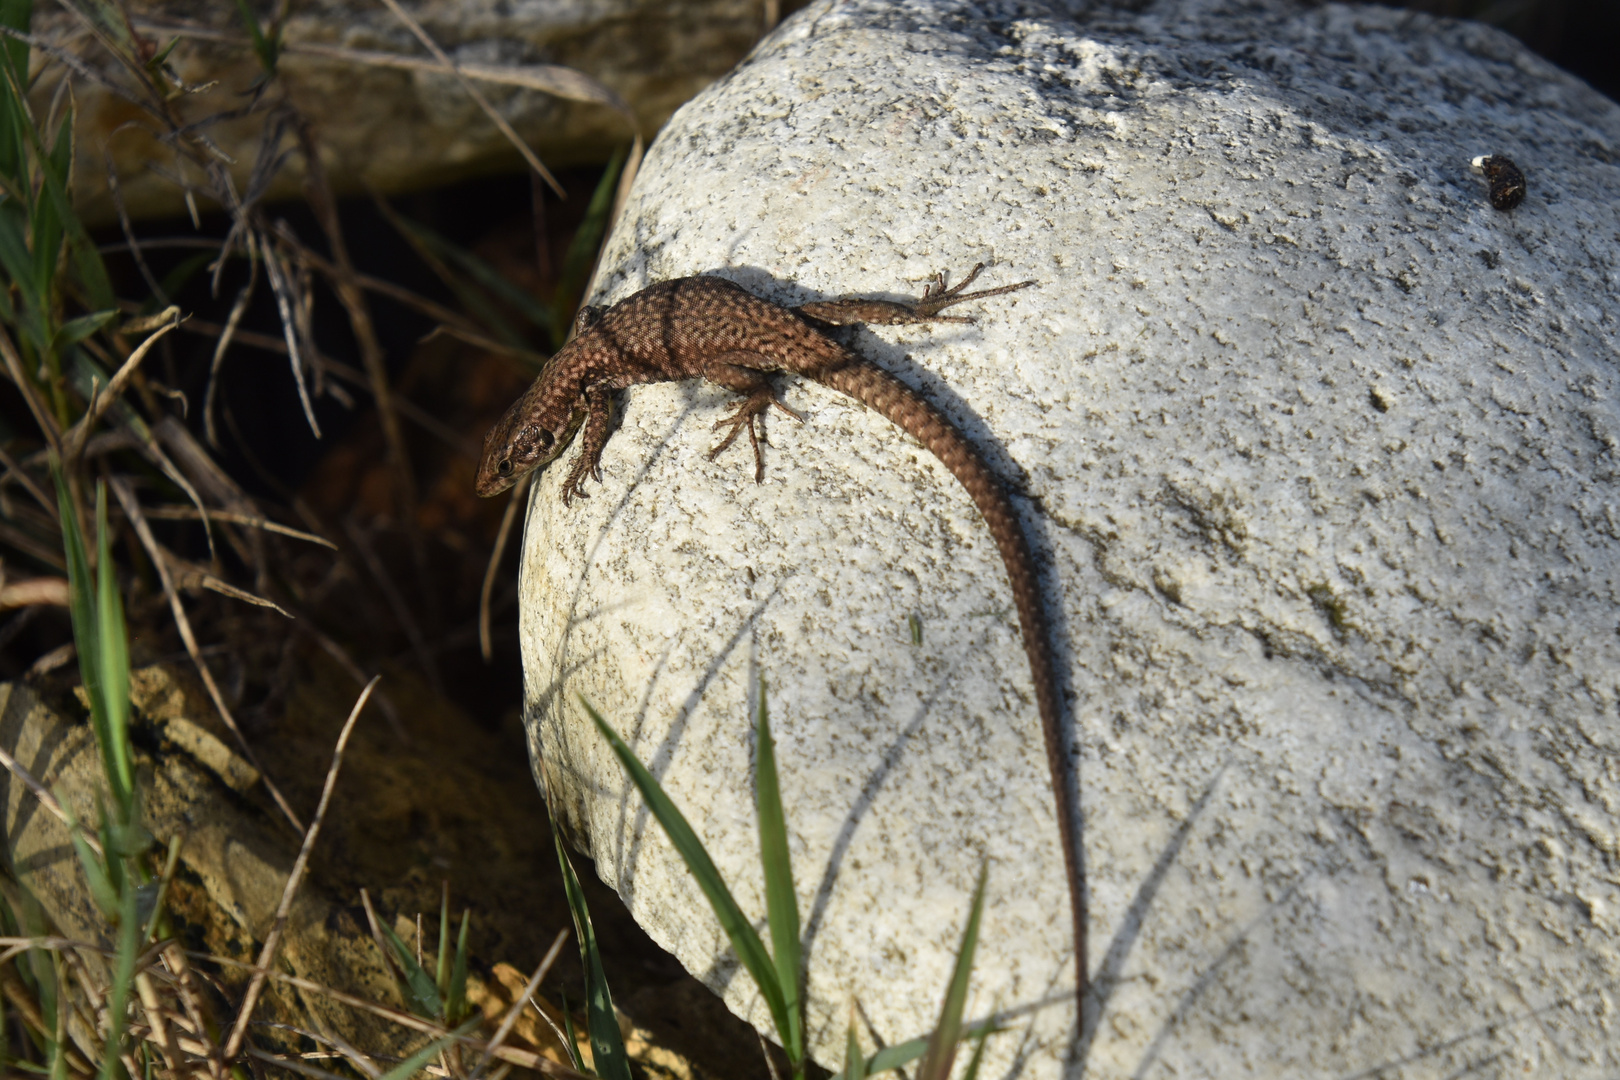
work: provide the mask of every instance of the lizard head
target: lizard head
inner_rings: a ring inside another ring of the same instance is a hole
[[[516,402],[486,436],[475,480],[475,490],[480,497],[490,497],[508,489],[526,474],[542,469],[565,451],[583,420],[585,410],[577,405],[557,411],[553,417],[536,412],[530,391]]]

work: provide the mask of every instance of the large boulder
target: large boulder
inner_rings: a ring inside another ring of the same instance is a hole
[[[931,1026],[981,858],[991,878],[972,1009],[1007,1014],[984,1075],[1203,1076],[1614,1074],[1612,985],[1620,976],[1620,509],[1616,347],[1620,254],[1620,108],[1487,27],[1383,9],[1256,0],[1166,0],[1149,4],[823,0],[788,21],[745,65],[680,110],[653,149],[603,260],[595,301],[609,303],[666,277],[717,272],[784,304],[855,294],[915,295],[932,273],[987,262],[990,286],[1034,277],[1038,287],[976,304],[977,325],[855,330],[851,344],[943,405],[1006,476],[1040,547],[1068,686],[1089,884],[1092,995],[1077,1028],[1064,875],[1030,679],[1002,566],[970,501],[940,464],[874,414],[813,383],[782,380],[804,426],[773,418],[761,485],[743,448],[706,460],[728,395],[703,384],[632,389],[591,500],[563,507],[557,469],[535,488],[525,539],[523,624],[531,747],[550,799],[650,931],[762,1029],[769,1017],[692,882],[578,705],[582,695],[619,728],[690,816],[748,913],[764,915],[752,802],[751,699],[767,677],[807,942],[810,1030],[818,1059],[837,1068],[852,996],[876,1039],[896,1043]],[[1522,205],[1498,211],[1472,160],[1511,157],[1529,179]]]

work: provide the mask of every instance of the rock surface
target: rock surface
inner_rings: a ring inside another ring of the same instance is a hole
[[[320,0],[291,6],[278,72],[289,101],[311,122],[327,169],[341,193],[404,191],[521,165],[521,158],[455,79],[435,72],[388,69],[303,50],[331,46],[431,60],[409,30],[381,4]],[[575,68],[625,99],[644,133],[650,135],[682,103],[741,59],[766,27],[762,0],[577,0],[569,3],[493,0],[429,3],[407,0],[402,5],[459,64],[502,66],[549,64]],[[103,146],[115,156],[123,198],[135,217],[184,213],[181,190],[173,183],[174,152],[135,125],[133,108],[92,80],[80,78],[73,85],[79,108],[76,198],[88,221],[112,220]],[[189,121],[241,109],[261,72],[234,4],[148,0],[130,5],[136,30],[161,47],[179,38],[170,60],[180,77],[193,87],[219,81],[211,91],[174,102]],[[482,82],[476,84],[549,166],[604,159],[609,148],[630,142],[627,120],[605,106],[564,100],[538,91]],[[262,110],[244,117],[226,117],[205,126],[206,133],[230,159],[239,192],[247,189],[267,121]],[[53,5],[36,5],[35,32],[68,48],[117,81],[128,78],[74,15]],[[294,155],[268,197],[283,198],[299,193],[304,164]],[[47,109],[65,69],[52,63],[33,95],[38,109]]]
[[[854,346],[941,401],[1016,485],[1044,554],[1069,682],[1083,806],[1094,988],[1083,1029],[1075,1028],[1063,877],[1037,717],[1003,572],[981,522],[943,467],[875,416],[817,386],[785,381],[804,426],[773,420],[761,486],[741,450],[705,460],[726,395],[695,383],[630,390],[593,499],[564,511],[554,473],[537,486],[527,525],[523,621],[531,745],[549,796],[653,935],[764,1030],[769,1017],[689,878],[576,703],[584,695],[618,727],[690,816],[747,911],[764,913],[752,804],[750,706],[758,675],[767,677],[809,959],[810,1029],[819,1060],[838,1068],[849,998],[888,1044],[932,1025],[979,860],[990,859],[990,894],[970,1010],[1007,1010],[1012,1031],[992,1039],[986,1076],[1077,1077],[1614,1074],[1613,985],[1620,976],[1620,509],[1615,312],[1620,309],[1620,108],[1491,29],[1370,7],[1200,0],[1134,5],[823,0],[790,20],[743,67],[680,110],[655,145],[602,265],[596,303],[684,273],[717,272],[787,304],[853,293],[913,296],[932,272],[989,263],[987,285],[1035,277],[1040,287],[979,304],[977,326],[857,330]],[[1530,180],[1522,206],[1497,212],[1469,162],[1483,153],[1514,158]]]

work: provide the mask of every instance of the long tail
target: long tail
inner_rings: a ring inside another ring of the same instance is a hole
[[[962,432],[940,411],[890,374],[862,360],[813,375],[816,381],[868,405],[919,441],[951,471],[970,495],[996,542],[1012,586],[1043,728],[1070,891],[1077,972],[1077,999],[1083,1009],[1087,981],[1086,930],[1083,880],[1074,830],[1077,818],[1076,789],[1070,785],[1060,723],[1061,707],[1049,627],[1035,574],[1035,556],[1003,484]]]

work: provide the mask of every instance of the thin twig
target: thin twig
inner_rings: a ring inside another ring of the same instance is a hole
[[[416,1016],[406,1011],[383,1005],[327,987],[319,983],[280,972],[270,972],[268,977],[273,981],[299,989],[320,994],[331,1000],[391,1021],[401,1026],[437,1037],[449,1035],[450,1031],[439,1024]],[[544,1072],[561,1080],[592,1080],[588,1076],[536,1053],[502,1045],[493,1052],[495,1057],[522,1067]],[[254,971],[254,966],[246,962],[214,954],[188,951],[188,956],[222,966]],[[465,1036],[460,1041],[471,1050],[481,1051],[490,1044]]]
[[[510,357],[533,368],[544,365],[546,357],[534,350],[509,344],[448,324],[441,324],[418,339],[418,344],[426,344],[441,335],[451,336],[483,350]]]
[[[556,959],[569,935],[569,931],[565,929],[559,931],[552,945],[507,1014],[470,1075],[473,1080],[477,1079],[509,1035],[524,1010],[524,1006]]]
[[[298,832],[303,833],[303,827],[290,805],[266,772],[236,722],[210,670],[201,655],[192,628],[176,589],[166,561],[134,494],[122,477],[113,477],[110,485],[158,572],[161,583],[183,642],[216,708],[248,760],[258,771],[267,791],[283,814]]]
[[[153,296],[166,308],[170,305],[169,297],[147,263],[141,245],[135,235],[123,197],[112,155],[109,150],[106,139],[102,139],[101,151],[104,161],[108,191],[112,198],[116,212],[132,258]],[[129,125],[120,125],[120,130]]]
[[[386,296],[418,311],[437,321],[458,326],[472,332],[478,332],[478,324],[459,312],[421,296],[394,283],[355,271],[351,279],[362,288]],[[312,250],[289,232],[278,232],[278,236],[294,257],[312,266],[336,282],[342,272],[331,262]]]
[[[249,280],[240,290],[217,340],[209,371],[209,376],[204,398],[203,413],[206,436],[210,445],[217,449],[219,445],[214,416],[214,408],[219,386],[219,375],[226,354],[249,304],[257,281],[258,267],[257,260],[250,260]]]
[[[248,1025],[279,945],[292,904],[303,878],[309,858],[325,817],[341,766],[343,754],[353,729],[380,676],[378,676],[362,691],[339,735],[317,808],[285,886],[273,923],[267,935],[232,1031],[224,1047],[224,1058],[233,1060],[240,1050]]]
[[[47,497],[44,492],[22,467],[17,464],[4,449],[0,447],[0,465],[4,465],[7,471],[5,475],[0,477],[0,485],[14,475],[18,481],[40,505],[54,523],[59,520],[59,509],[55,501]]]
[[[20,357],[13,342],[4,327],[0,324],[0,358],[4,359],[7,371],[25,400],[48,446],[55,451],[60,452],[60,428],[48,408],[38,400],[36,386],[24,373]]]
[[[566,199],[566,192],[524,141],[503,117],[413,17],[402,8],[397,0],[381,0],[384,4],[418,39],[444,68],[454,75],[460,84],[530,165],[548,184],[560,198]]]
[[[486,664],[492,662],[493,656],[491,626],[491,597],[501,561],[519,509],[523,505],[533,473],[527,473],[514,485],[499,528],[481,589],[479,607],[479,638],[482,657]]]
[[[436,594],[428,564],[426,543],[418,518],[418,498],[412,469],[388,377],[385,352],[377,337],[365,296],[354,280],[355,273],[337,211],[336,201],[309,124],[300,117],[296,131],[305,161],[308,200],[327,239],[328,246],[339,273],[332,283],[357,342],[377,414],[383,431],[387,461],[394,476],[398,500],[397,517],[403,527],[417,573],[419,592],[426,602],[430,622],[436,622]]]
[[[162,961],[170,971],[193,1031],[200,1034],[210,1030],[204,1021],[200,999],[186,954],[177,943],[169,941],[162,955]],[[208,1063],[211,1076],[217,1080],[224,1076],[224,1069],[217,1042],[211,1039],[208,1044],[205,1056]]]
[[[303,359],[298,340],[297,324],[294,312],[295,304],[291,286],[285,276],[285,268],[280,265],[280,257],[266,237],[262,244],[262,255],[268,282],[275,298],[281,320],[292,372],[302,407],[313,434],[319,439],[321,435],[303,373]]]
[[[208,512],[208,519],[259,529],[316,544],[335,551],[339,550],[337,545],[324,537],[275,522],[262,517],[226,511],[213,510]],[[146,508],[144,512],[149,519],[168,520],[199,520],[204,516],[193,507],[172,506],[164,507]]]
[[[68,816],[55,796],[37,780],[5,748],[0,748],[0,764],[14,774],[36,797],[47,810],[71,829],[75,828],[75,822]],[[100,842],[92,832],[81,825],[77,825],[78,830],[86,843],[99,856],[104,856]],[[5,944],[8,939],[0,939],[0,944]]]
[[[389,463],[394,471],[400,499],[400,513],[408,528],[417,534],[412,543],[419,548],[421,544],[416,518],[416,491],[405,443],[400,427],[387,374],[384,349],[377,337],[366,300],[354,279],[354,270],[337,212],[335,198],[308,123],[300,118],[297,133],[306,165],[306,182],[310,190],[310,202],[327,240],[338,274],[333,280],[334,289],[348,316],[361,356],[383,432]]]
[[[383,1073],[370,1058],[342,1038],[338,1033],[331,1031],[316,1013],[311,1010],[310,1015],[321,1029],[321,1039],[336,1048],[342,1056],[350,1061],[359,1069],[374,1080],[379,1080]]]
[[[164,1021],[158,997],[149,973],[143,972],[135,976],[135,985],[145,1013],[152,1030],[153,1041],[158,1045],[171,1075],[176,1074],[177,1068],[183,1057],[172,1027]],[[132,1071],[131,1076],[140,1074]]]
[[[85,415],[67,434],[64,458],[70,464],[80,456],[89,433],[100,420],[112,403],[118,399],[138,366],[158,341],[177,326],[181,320],[179,309],[171,306],[164,314],[172,316],[172,320],[151,333],[129,356],[101,393],[95,395]]]
[[[310,1076],[316,1080],[351,1080],[341,1074],[322,1069],[304,1062],[278,1055],[274,1055],[254,1048],[249,1048],[246,1053],[252,1057],[302,1075]]]

